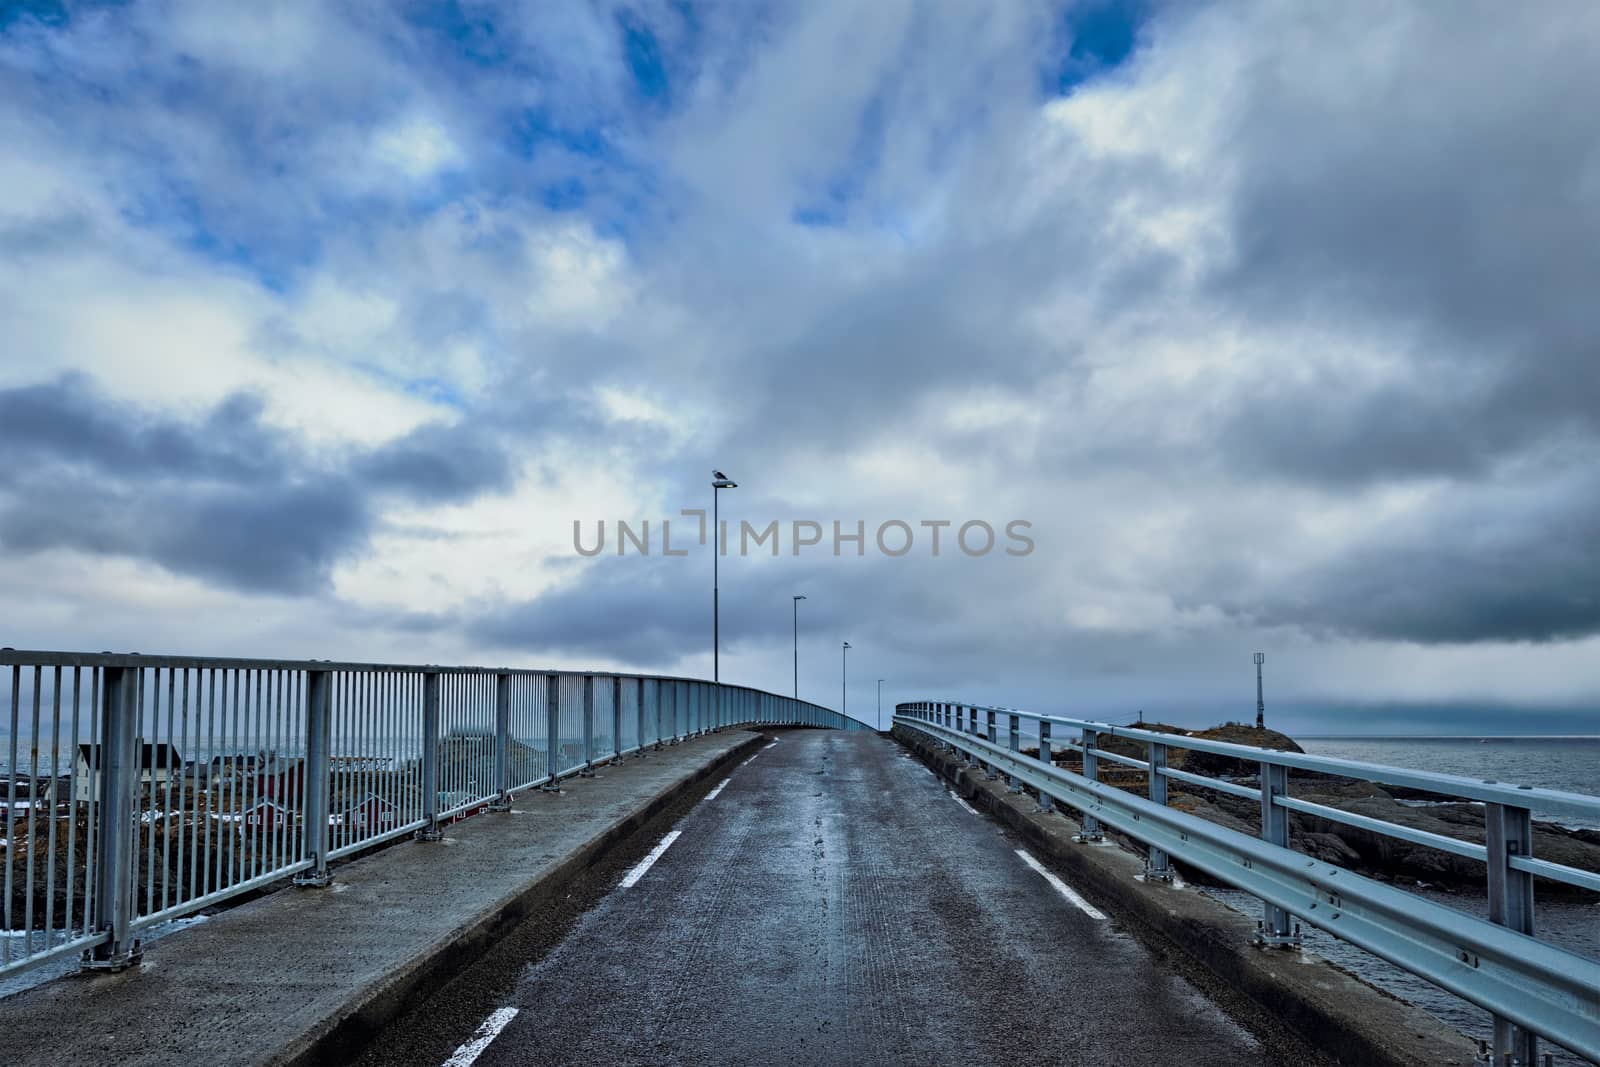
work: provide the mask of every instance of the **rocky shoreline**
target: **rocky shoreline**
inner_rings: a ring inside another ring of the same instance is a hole
[[[1291,842],[1296,851],[1376,879],[1449,892],[1482,894],[1487,873],[1483,863],[1316,816],[1291,812]],[[1403,788],[1291,771],[1289,794],[1305,801],[1431,833],[1482,845],[1486,837],[1482,805]],[[1169,805],[1252,836],[1260,833],[1260,804],[1186,783],[1170,782]],[[1533,856],[1584,870],[1600,872],[1600,831],[1572,828],[1535,820]],[[1303,751],[1292,739],[1278,732],[1233,724],[1192,732],[1160,723],[1138,723],[1136,728],[1296,752]],[[1257,768],[1253,763],[1175,748],[1169,750],[1169,766],[1197,773],[1225,777],[1242,785],[1258,787]],[[1143,795],[1147,788],[1144,772],[1102,761],[1099,777],[1111,785]],[[1535,893],[1540,898],[1600,902],[1600,894],[1540,878]],[[1119,738],[1102,738],[1103,749],[1143,759],[1145,746]],[[1082,770],[1077,752],[1058,753],[1055,762],[1072,771]]]

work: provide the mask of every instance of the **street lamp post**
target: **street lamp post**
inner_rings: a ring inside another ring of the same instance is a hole
[[[720,490],[737,488],[737,484],[720,471],[714,470],[712,486],[714,493],[712,540],[714,567],[713,596],[713,606],[714,682],[720,682],[719,660],[720,656],[719,623],[719,563],[720,549],[719,494]]]
[[[841,692],[841,715],[845,715],[847,708],[847,652],[853,646],[846,640],[842,645]]]
[[[794,698],[798,701],[798,602],[808,598],[804,595],[793,595],[794,618]]]
[[[880,677],[877,681],[877,701],[876,724],[879,730],[881,730],[882,724],[882,706],[881,708],[882,684],[886,680]]]

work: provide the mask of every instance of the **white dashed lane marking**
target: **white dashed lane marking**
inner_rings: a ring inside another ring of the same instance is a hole
[[[947,790],[950,797],[954,800],[967,812],[975,816],[980,814],[962,798],[951,790]]]
[[[1106,916],[1060,879],[1056,874],[1045,867],[1027,851],[1017,848],[1016,853],[1031,868],[1039,874],[1067,901],[1093,919],[1104,922]]]
[[[519,1009],[515,1007],[503,1007],[491,1013],[480,1026],[472,1039],[458,1047],[450,1058],[444,1062],[443,1067],[470,1067],[504,1029],[519,1014]]]
[[[629,888],[636,884],[660,858],[681,834],[680,830],[673,830],[668,833],[646,857],[626,874],[619,884],[619,888]]]

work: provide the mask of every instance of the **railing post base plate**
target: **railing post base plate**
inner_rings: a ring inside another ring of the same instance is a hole
[[[84,952],[80,962],[80,971],[99,973],[119,973],[139,965],[142,959],[142,941],[135,940],[130,950],[115,955],[98,956],[96,950],[91,949]]]
[[[1303,942],[1300,924],[1296,923],[1293,933],[1279,934],[1268,934],[1259,922],[1252,940],[1253,944],[1265,948],[1276,948],[1294,950],[1302,949]]]
[[[331,872],[326,870],[320,871],[312,870],[296,875],[291,882],[294,886],[304,888],[325,888],[333,883],[333,878]]]

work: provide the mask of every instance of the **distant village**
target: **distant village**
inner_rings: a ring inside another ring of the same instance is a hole
[[[270,831],[303,825],[305,757],[264,750],[215,754],[203,759],[186,759],[175,744],[142,741],[138,742],[141,823],[146,826],[201,819],[235,826],[240,830]],[[331,789],[328,821],[337,847],[389,832],[421,815],[420,757],[349,753],[330,756]],[[0,802],[10,814],[8,831],[0,835],[0,849],[11,851],[11,840],[27,835],[24,825],[30,814],[37,824],[82,813],[100,798],[102,753],[98,745],[77,744],[70,768],[34,776],[20,768],[0,783]],[[460,819],[481,810],[493,791],[494,737],[486,733],[455,733],[440,739],[438,810]],[[513,781],[531,781],[545,764],[543,750],[514,741],[509,756]],[[562,759],[571,758],[567,745],[563,745]]]

